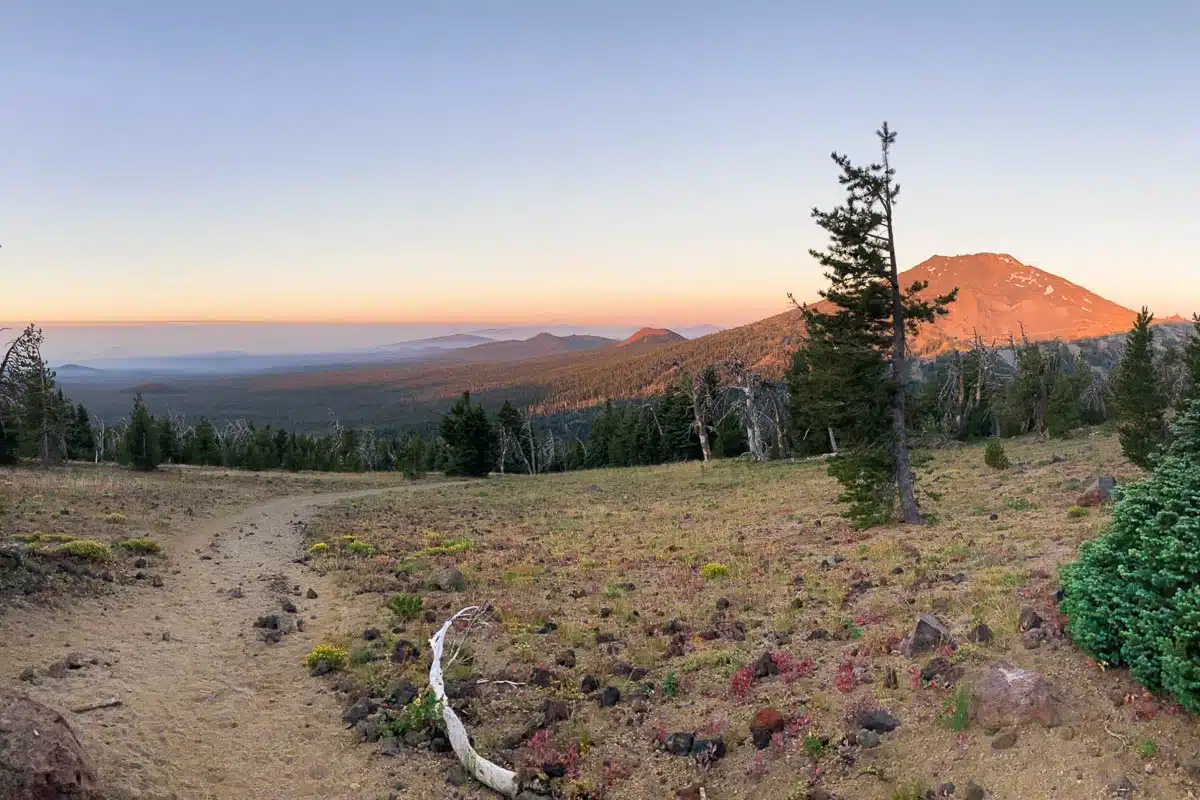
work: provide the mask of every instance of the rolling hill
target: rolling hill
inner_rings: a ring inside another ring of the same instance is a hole
[[[172,408],[215,417],[239,416],[306,428],[323,427],[334,414],[345,424],[407,424],[435,420],[450,399],[467,389],[486,403],[498,404],[506,399],[541,413],[572,411],[599,405],[607,398],[620,399],[655,394],[682,375],[736,358],[752,366],[768,379],[781,378],[803,333],[803,313],[794,309],[765,319],[691,340],[665,329],[645,328],[621,343],[601,337],[539,335],[527,340],[490,342],[449,352],[433,360],[416,363],[359,365],[173,384]],[[941,294],[957,286],[960,294],[950,313],[922,332],[913,349],[923,355],[932,355],[968,344],[977,335],[994,344],[1025,335],[1034,341],[1092,339],[1127,331],[1136,313],[1050,273],[1021,263],[1007,254],[983,253],[957,256],[935,256],[902,274],[903,282],[929,280],[929,292]],[[78,398],[90,406],[87,395]]]

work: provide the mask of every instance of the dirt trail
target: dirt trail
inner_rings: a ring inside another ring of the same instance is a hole
[[[367,612],[339,595],[332,583],[293,561],[302,551],[294,522],[335,501],[395,490],[372,490],[275,500],[206,524],[167,545],[167,565],[158,570],[166,582],[161,588],[130,588],[96,600],[74,604],[69,610],[29,609],[0,616],[0,680],[14,685],[23,668],[43,669],[74,651],[97,661],[58,679],[41,676],[39,685],[20,684],[31,696],[65,713],[80,735],[113,798],[209,800],[388,797],[390,781],[384,764],[370,764],[373,748],[356,746],[340,724],[340,708],[322,681],[308,676],[301,659],[316,642],[361,624]],[[274,575],[286,575],[288,589],[300,586],[300,595],[292,597],[306,623],[304,631],[286,636],[278,644],[266,645],[251,626],[257,616],[280,609],[281,593],[270,586]],[[68,710],[117,697],[123,706],[77,714]],[[308,587],[317,591],[317,599],[305,598]],[[235,586],[243,589],[241,598],[230,595]]]

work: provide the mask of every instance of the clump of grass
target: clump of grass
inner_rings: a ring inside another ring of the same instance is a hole
[[[29,534],[21,535],[14,537],[28,543],[66,543],[75,541],[80,538],[69,534],[36,532]]]
[[[1011,510],[1018,511],[1027,511],[1031,510],[1035,507],[1033,503],[1026,498],[1020,497],[1022,498],[1007,498],[1004,505]]]
[[[1153,740],[1145,739],[1138,743],[1136,750],[1139,756],[1144,759],[1149,759],[1154,757],[1157,753],[1159,748]]]
[[[943,725],[953,732],[958,733],[966,731],[969,726],[969,715],[970,693],[966,687],[960,686],[953,695],[947,698],[943,705],[942,721]]]
[[[316,542],[308,548],[308,553],[311,555],[322,555],[328,552],[328,544],[325,542]]]
[[[359,646],[352,649],[349,654],[349,659],[352,664],[357,665],[363,665],[377,660],[377,654],[368,647]]]
[[[161,545],[156,541],[148,537],[137,537],[119,540],[117,544],[121,548],[135,553],[144,554],[158,554],[161,550]]]
[[[729,573],[729,567],[722,563],[714,562],[710,562],[703,565],[700,570],[701,576],[706,580],[714,580],[728,577]]]
[[[673,698],[677,696],[679,692],[679,680],[677,672],[671,672],[666,676],[661,685],[661,692],[664,697]]]
[[[105,544],[89,539],[77,539],[58,545],[53,552],[60,555],[64,555],[100,563],[110,561],[112,556],[110,548]]]
[[[344,667],[349,657],[348,651],[343,648],[326,644],[320,644],[307,654],[305,661],[306,666],[311,669],[316,667],[321,662],[326,662],[332,670],[337,671]]]
[[[1084,517],[1089,513],[1087,508],[1076,505],[1068,508],[1066,513],[1069,518],[1076,519]]]
[[[425,556],[433,556],[455,554],[463,552],[471,548],[471,541],[468,539],[459,539],[440,544],[432,544],[428,546],[421,551],[420,555]]]
[[[891,800],[923,800],[931,791],[929,787],[925,782],[918,780],[914,780],[898,788],[893,792]]]
[[[346,549],[352,554],[363,557],[375,554],[375,548],[370,544],[357,539],[354,539],[346,544]]]
[[[102,522],[113,524],[123,524],[127,521],[127,517],[123,514],[119,512],[112,512],[99,517]]]
[[[1008,457],[1001,441],[997,439],[990,439],[985,446],[984,458],[985,464],[993,469],[1002,470],[1007,469],[1011,466],[1011,462]]]
[[[803,741],[803,749],[805,754],[810,760],[815,762],[819,760],[824,753],[828,745],[828,739],[814,735],[806,735]]]
[[[402,593],[393,596],[387,603],[388,609],[398,618],[406,621],[415,617],[422,611],[423,603],[422,597],[406,593]]]

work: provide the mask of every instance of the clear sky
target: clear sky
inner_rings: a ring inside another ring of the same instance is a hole
[[[784,310],[787,291],[811,297],[822,280],[806,250],[822,242],[807,210],[838,198],[831,149],[866,160],[875,153],[872,133],[884,117],[899,131],[900,259],[909,266],[931,255],[1003,250],[1130,307],[1146,303],[1162,314],[1200,310],[1200,147],[1200,2],[776,2],[495,0],[406,2],[31,0],[0,4],[0,320],[228,320],[517,323],[550,320],[613,324],[735,324]]]

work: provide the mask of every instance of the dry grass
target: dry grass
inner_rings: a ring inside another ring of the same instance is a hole
[[[450,677],[512,680],[525,685],[485,684],[465,710],[480,751],[517,766],[579,752],[570,790],[580,797],[661,798],[702,779],[711,798],[753,797],[770,800],[799,797],[811,781],[844,798],[886,798],[910,782],[977,781],[995,798],[1095,798],[1117,774],[1128,774],[1151,797],[1186,797],[1188,780],[1178,765],[1193,753],[1197,724],[1136,690],[1124,674],[1103,672],[1067,643],[1024,650],[1015,627],[1019,608],[1031,604],[1052,624],[1062,623],[1053,606],[1057,567],[1104,524],[1108,513],[1067,514],[1079,492],[1100,473],[1136,479],[1110,436],[1097,433],[1060,443],[1010,442],[1011,469],[999,473],[984,467],[982,446],[937,452],[919,471],[923,505],[937,523],[920,529],[894,527],[856,533],[838,515],[835,486],[820,465],[724,463],[505,478],[345,503],[309,527],[314,538],[331,544],[314,562],[340,575],[359,592],[378,593],[380,628],[393,630],[371,645],[354,641],[348,671],[377,689],[402,673],[423,686],[424,664],[392,665],[386,657],[399,638],[423,646],[434,628],[460,606],[492,603],[495,622],[473,636],[467,655]],[[961,647],[954,657],[970,681],[990,662],[1004,659],[1045,673],[1067,698],[1073,719],[1064,731],[1022,730],[1016,748],[996,752],[979,730],[954,731],[955,691],[911,680],[926,659],[911,661],[892,651],[920,610],[935,613],[959,635],[984,622],[997,634],[993,645]],[[813,737],[841,738],[848,709],[885,706],[903,722],[876,750],[856,749],[845,759]],[[664,754],[656,741],[677,730],[724,736],[730,753],[704,777],[690,759]],[[413,797],[441,796],[446,758],[407,753],[398,774]],[[750,744],[747,726],[756,709],[774,705],[788,720],[787,734],[760,754]],[[528,741],[543,702],[567,699],[573,712],[536,754]],[[791,677],[746,681],[740,669],[766,651],[797,666]],[[579,690],[585,674],[622,690],[616,708],[602,708]],[[393,594],[419,595],[429,615],[403,622],[385,608]],[[439,571],[452,565],[466,574],[465,592],[443,592],[431,586]],[[375,555],[357,558],[338,545],[346,537],[371,544]],[[528,686],[534,666],[554,672],[549,687]],[[1119,739],[1157,744],[1149,762]],[[567,647],[576,651],[576,667],[557,666],[555,657]],[[888,666],[900,673],[899,688],[883,687]],[[665,628],[684,630],[682,654]],[[1114,706],[1113,692],[1135,695],[1133,702]],[[631,679],[630,668],[646,669],[645,678]],[[823,567],[829,555],[846,559]]]
[[[167,467],[153,473],[139,473],[107,465],[74,464],[53,470],[0,468],[0,549],[18,547],[36,556],[22,569],[14,569],[8,560],[0,560],[0,611],[4,610],[6,597],[61,591],[93,591],[131,578],[133,562],[139,557],[155,557],[155,544],[167,544],[173,536],[202,520],[273,497],[393,484],[402,480],[394,475],[352,475],[309,473],[254,473],[185,467]],[[110,547],[114,557],[112,563],[85,565],[82,561],[47,563],[55,555],[70,554],[52,547],[77,540],[91,540]]]

